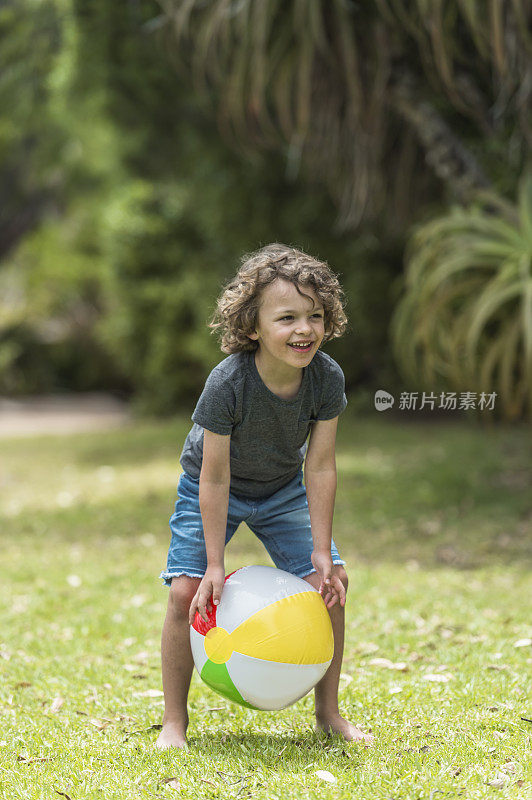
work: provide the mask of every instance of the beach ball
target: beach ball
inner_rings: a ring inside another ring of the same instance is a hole
[[[327,671],[333,656],[333,634],[329,614],[322,597],[308,582],[285,571],[267,566],[247,566],[237,570],[226,577],[219,606],[213,606],[206,623],[197,612],[190,630],[190,639],[195,666],[202,680],[211,688],[228,699],[249,708],[267,710],[281,709],[292,704],[309,692]]]

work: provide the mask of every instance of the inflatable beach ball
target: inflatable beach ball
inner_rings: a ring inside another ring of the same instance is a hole
[[[267,710],[281,709],[295,702],[309,692],[327,671],[333,657],[333,634],[329,615],[322,597],[308,582],[289,573],[269,566],[247,566],[226,576],[220,604],[212,607],[207,624],[197,612],[190,630],[191,646],[196,669],[204,682],[221,695],[248,708]]]

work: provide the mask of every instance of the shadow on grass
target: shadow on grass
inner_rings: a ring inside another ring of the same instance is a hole
[[[369,748],[355,742],[347,743],[340,735],[328,736],[311,731],[305,735],[271,734],[250,732],[241,734],[227,733],[214,737],[212,733],[188,737],[190,754],[200,753],[216,760],[236,758],[243,765],[243,769],[253,771],[256,767],[257,757],[261,757],[261,766],[281,772],[291,772],[303,769],[308,766],[315,766],[324,753],[344,759],[346,764],[356,762]]]

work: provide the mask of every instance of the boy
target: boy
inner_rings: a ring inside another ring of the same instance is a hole
[[[347,324],[339,282],[326,264],[286,245],[272,244],[244,258],[239,271],[222,292],[210,327],[221,332],[221,349],[230,355],[212,370],[192,417],[194,424],[186,439],[180,461],[184,471],[179,482],[177,507],[170,521],[172,537],[166,570],[160,575],[171,588],[162,637],[162,666],[165,710],[157,747],[185,746],[188,721],[187,699],[193,665],[188,632],[197,610],[206,621],[211,593],[214,605],[219,604],[225,577],[224,547],[243,520],[265,545],[276,566],[305,579],[321,593],[331,616],[334,638],[333,662],[315,689],[316,728],[369,744],[373,739],[339,715],[338,686],[344,644],[344,609],[348,578],[331,533],[336,488],[335,439],[338,416],[346,405],[343,372],[333,359],[319,350],[321,343],[342,334]],[[310,431],[303,486],[302,464]]]

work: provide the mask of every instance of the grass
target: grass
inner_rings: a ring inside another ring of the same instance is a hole
[[[4,798],[221,798],[413,798],[532,798],[532,722],[532,679],[532,576],[529,431],[519,427],[483,430],[453,423],[435,425],[352,419],[343,416],[338,447],[339,486],[334,534],[350,574],[340,706],[345,715],[376,735],[376,745],[369,750],[314,734],[312,693],[290,708],[274,713],[248,711],[214,694],[194,675],[190,698],[189,750],[160,753],[153,748],[162,713],[159,640],[167,593],[156,577],[164,566],[178,471],[178,456],[189,420],[137,424],[118,432],[2,441],[0,520],[2,541],[0,611],[0,796]],[[248,563],[270,563],[261,547],[244,525],[227,548],[226,571]],[[323,769],[337,781],[330,784],[316,773]]]

